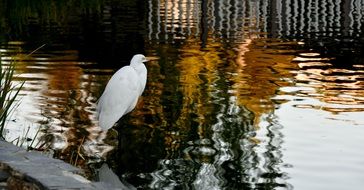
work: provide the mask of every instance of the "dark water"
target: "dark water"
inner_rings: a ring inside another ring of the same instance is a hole
[[[19,106],[8,125],[7,140],[17,142],[18,136],[25,147],[31,143],[21,139],[27,136],[32,139],[39,129],[35,148],[45,149],[52,155],[83,168],[92,176],[92,167],[102,156],[120,178],[141,189],[358,189],[364,185],[363,119],[364,105],[364,4],[363,0],[322,1],[318,0],[252,1],[177,1],[114,1],[110,0],[70,1],[28,1],[15,0],[0,2],[0,34],[2,61],[18,60],[16,68],[16,81],[27,81],[21,92]],[[96,102],[111,75],[119,68],[128,63],[132,55],[140,52],[155,59],[147,63],[148,81],[146,89],[136,109],[122,120],[117,134],[113,132],[107,136],[100,131],[94,118]]]

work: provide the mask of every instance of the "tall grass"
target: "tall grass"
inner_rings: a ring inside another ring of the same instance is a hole
[[[7,65],[3,64],[1,60],[1,54],[0,57],[0,138],[5,140],[4,133],[5,126],[13,110],[15,109],[16,105],[16,98],[24,84],[24,82],[21,83],[17,85],[14,84],[13,81],[15,66],[15,62],[12,62]]]

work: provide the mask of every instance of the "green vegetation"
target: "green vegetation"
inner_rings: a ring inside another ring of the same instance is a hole
[[[3,64],[3,63],[0,58],[0,138],[5,139],[4,136],[4,129],[7,122],[12,112],[16,107],[16,98],[20,91],[20,90],[24,84],[24,82],[23,82],[18,85],[13,84],[13,79],[15,67],[15,62],[12,62],[7,65]]]

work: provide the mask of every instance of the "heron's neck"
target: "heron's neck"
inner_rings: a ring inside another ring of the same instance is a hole
[[[146,84],[147,76],[147,70],[144,64],[140,64],[135,67],[132,66],[134,65],[131,65],[136,71],[139,76],[140,92],[140,96],[144,90]]]
[[[136,71],[137,69],[137,67],[140,66],[140,63],[137,62],[132,60],[130,63],[131,68],[132,66]]]
[[[141,75],[145,69],[145,68],[144,64],[135,64],[131,63],[130,66],[135,69],[135,71],[139,74],[137,75]]]

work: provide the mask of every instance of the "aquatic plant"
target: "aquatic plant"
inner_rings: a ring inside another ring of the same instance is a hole
[[[0,57],[0,138],[5,140],[4,136],[4,132],[5,126],[11,115],[12,111],[17,107],[16,98],[24,84],[24,81],[19,84],[14,84],[13,81],[15,66],[15,62],[10,62],[9,64],[5,65],[1,60],[1,54]]]

